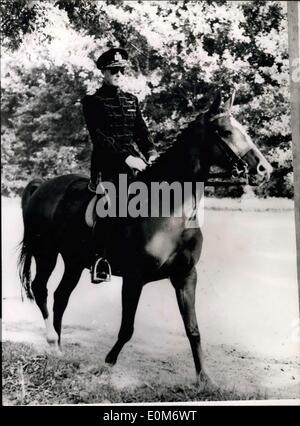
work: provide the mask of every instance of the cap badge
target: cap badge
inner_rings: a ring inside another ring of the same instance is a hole
[[[114,60],[117,61],[119,61],[123,59],[121,54],[118,52],[115,54]]]

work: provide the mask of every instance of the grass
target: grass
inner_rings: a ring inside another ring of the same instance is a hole
[[[238,393],[234,390],[219,390],[212,392],[205,390],[201,391],[194,385],[183,385],[165,386],[155,383],[147,383],[137,386],[118,389],[110,383],[108,372],[104,364],[95,366],[87,354],[77,345],[67,345],[66,350],[67,355],[60,357],[47,353],[39,353],[30,346],[22,343],[3,342],[2,387],[4,405],[42,405],[65,404],[92,404],[162,402],[181,402],[264,399],[264,395]]]

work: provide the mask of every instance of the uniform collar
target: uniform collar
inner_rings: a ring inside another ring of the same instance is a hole
[[[120,88],[118,87],[109,85],[105,83],[103,83],[102,87],[96,92],[99,92],[100,91],[103,96],[103,94],[109,96],[114,96],[120,93]]]

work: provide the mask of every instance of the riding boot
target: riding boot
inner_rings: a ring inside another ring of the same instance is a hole
[[[104,282],[111,282],[111,268],[109,263],[106,258],[106,252],[105,248],[106,242],[106,226],[102,226],[98,223],[101,221],[96,219],[93,229],[93,237],[92,235],[95,256],[94,261],[91,266],[90,272],[91,274],[91,282],[94,284],[98,284]],[[101,247],[100,249],[98,241],[102,241]]]

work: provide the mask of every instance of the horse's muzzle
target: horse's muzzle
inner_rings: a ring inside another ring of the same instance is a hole
[[[251,148],[242,158],[243,162],[245,162],[248,166],[248,179],[250,185],[260,185],[269,181],[273,170],[273,168],[261,152],[255,147]]]
[[[250,175],[248,180],[250,185],[255,186],[260,186],[267,183],[270,180],[271,174],[273,170],[272,166],[270,165],[266,168],[264,164],[259,163],[256,168],[256,173],[253,173]]]

